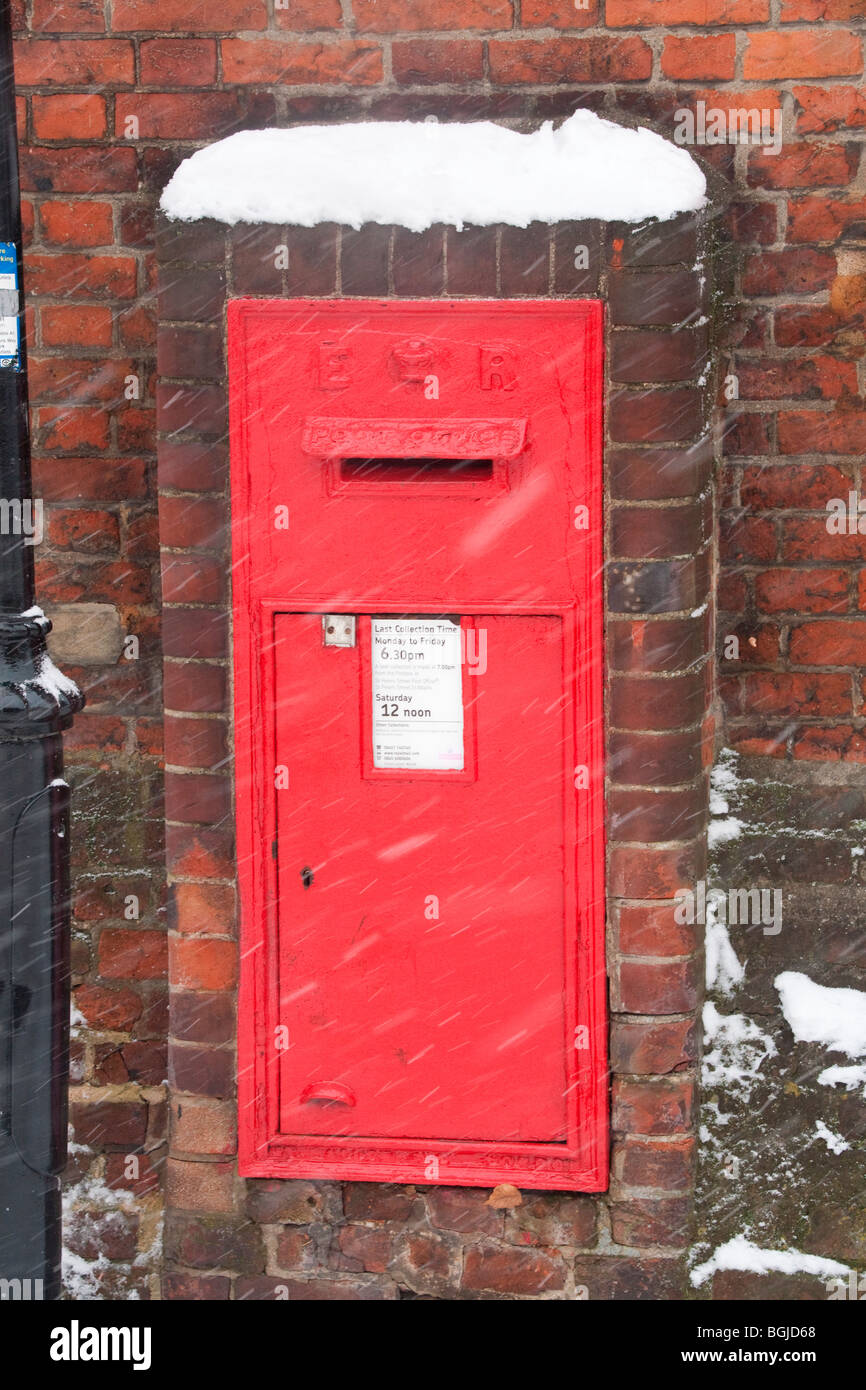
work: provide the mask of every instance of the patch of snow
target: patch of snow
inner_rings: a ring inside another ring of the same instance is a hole
[[[830,1130],[823,1121],[817,1120],[815,1126],[817,1137],[823,1139],[831,1153],[838,1155],[851,1148],[851,1144],[841,1136]]]
[[[308,226],[330,221],[359,228],[363,223],[397,224],[418,232],[438,222],[455,226],[505,224],[524,227],[533,221],[552,222],[595,218],[633,222],[701,208],[706,203],[706,180],[689,153],[648,129],[623,127],[580,109],[556,128],[549,122],[527,135],[491,123],[367,122],[239,132],[194,153],[180,165],[163,192],[161,206],[170,219],[185,221],[208,217],[229,224],[259,222]]]
[[[76,684],[59,670],[46,654],[40,662],[37,675],[34,680],[34,684],[56,698],[63,695],[77,696],[79,692]]]
[[[703,1007],[704,1047],[702,1082],[707,1087],[718,1086],[735,1093],[744,1100],[748,1100],[761,1067],[767,1057],[775,1056],[777,1051],[774,1041],[751,1020],[742,1014],[722,1015],[711,1000]]]
[[[842,1052],[852,1059],[866,1055],[866,993],[854,989],[820,986],[803,973],[788,971],[776,976],[774,984],[780,995],[782,1011],[797,1041],[816,1042],[833,1051]]]
[[[708,826],[708,833],[707,838],[708,848],[712,849],[718,845],[740,837],[743,831],[743,821],[733,816],[711,819]]]
[[[705,941],[705,976],[707,989],[729,996],[744,979],[745,971],[732,946],[726,924],[718,919],[718,900],[711,894],[707,897]]]
[[[833,1087],[840,1084],[851,1090],[864,1086],[863,1098],[866,1098],[866,1065],[854,1065],[850,1066],[834,1065],[821,1071],[817,1078],[818,1084]]]
[[[708,606],[707,602],[704,603],[690,612],[690,617],[695,618],[703,616],[707,610]]]
[[[691,1271],[690,1277],[693,1287],[699,1287],[716,1272],[722,1270],[737,1270],[763,1274],[773,1272],[792,1274],[802,1273],[820,1276],[847,1274],[850,1268],[834,1260],[793,1250],[766,1250],[755,1245],[744,1235],[738,1235],[717,1248],[711,1257]]]

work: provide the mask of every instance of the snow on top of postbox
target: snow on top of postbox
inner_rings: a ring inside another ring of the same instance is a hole
[[[626,128],[579,109],[556,129],[549,122],[527,135],[491,123],[373,122],[240,132],[196,152],[182,163],[164,190],[161,206],[170,219],[186,221],[209,217],[228,224],[260,222],[309,226],[329,221],[359,227],[365,223],[397,224],[418,232],[434,224],[514,225],[587,219],[635,222],[650,217],[667,218],[705,205],[707,181],[689,153],[646,128]]]

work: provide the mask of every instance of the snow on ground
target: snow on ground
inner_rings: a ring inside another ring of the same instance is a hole
[[[817,1137],[823,1140],[830,1151],[837,1155],[851,1148],[851,1144],[840,1135],[833,1132],[822,1120],[817,1120],[815,1126]]]
[[[711,893],[707,899],[707,917],[705,933],[705,968],[707,989],[728,996],[743,982],[745,971],[732,946],[726,924],[718,919],[718,900]]]
[[[492,123],[372,122],[239,132],[194,153],[180,165],[164,191],[160,205],[171,219],[187,221],[208,217],[230,224],[264,222],[310,226],[329,221],[360,228],[363,223],[397,224],[418,232],[434,224],[515,225],[596,218],[633,222],[652,217],[664,219],[705,205],[706,180],[689,153],[648,129],[621,126],[580,109],[555,129],[550,122],[528,135]]]
[[[825,987],[816,983],[803,973],[787,971],[775,977],[774,984],[779,993],[784,1016],[798,1042],[817,1042],[830,1050],[844,1053],[851,1058],[866,1056],[866,993],[848,988]]]
[[[716,1272],[722,1270],[738,1270],[763,1274],[773,1272],[792,1274],[802,1273],[826,1277],[849,1273],[849,1267],[834,1260],[793,1250],[766,1250],[755,1245],[744,1235],[738,1235],[717,1248],[711,1257],[691,1271],[690,1278],[693,1286],[699,1287]]]
[[[721,1087],[744,1101],[748,1100],[761,1067],[766,1058],[776,1055],[777,1049],[773,1040],[743,1014],[722,1015],[711,1000],[703,1008],[704,1042],[703,1072],[702,1080],[705,1087]]]

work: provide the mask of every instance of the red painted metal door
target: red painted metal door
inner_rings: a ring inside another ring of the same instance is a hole
[[[240,1168],[244,1175],[491,1185],[506,1180],[537,1188],[599,1189],[607,1177],[603,851],[602,673],[601,305],[590,301],[240,301],[229,304],[236,798],[242,921],[239,1083]]]
[[[314,615],[276,616],[277,760],[290,768],[290,795],[278,797],[280,1020],[288,1034],[281,1067],[281,1128],[287,1133],[563,1142],[566,1134],[566,957],[564,937],[562,620],[557,617],[476,615],[475,632],[484,636],[485,670],[463,663],[463,678],[474,717],[465,727],[472,781],[443,770],[421,780],[399,769],[364,778],[359,711],[370,709],[360,683],[369,677],[370,620],[361,623],[356,648],[324,647],[320,618]]]

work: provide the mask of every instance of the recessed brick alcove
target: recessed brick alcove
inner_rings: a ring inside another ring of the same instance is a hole
[[[638,227],[591,222],[474,228],[292,227],[159,223],[159,480],[164,612],[167,858],[170,881],[171,1147],[168,1161],[165,1296],[172,1298],[677,1298],[686,1294],[683,1257],[691,1236],[701,963],[697,929],[674,921],[674,894],[705,876],[707,779],[714,739],[712,667],[714,527],[709,217],[691,214]],[[605,696],[608,830],[607,911],[611,1087],[611,1183],[606,1194],[522,1192],[522,1205],[498,1208],[483,1188],[240,1178],[236,1166],[236,1061],[238,937],[234,832],[226,348],[226,302],[247,297],[601,298],[605,305]]]

